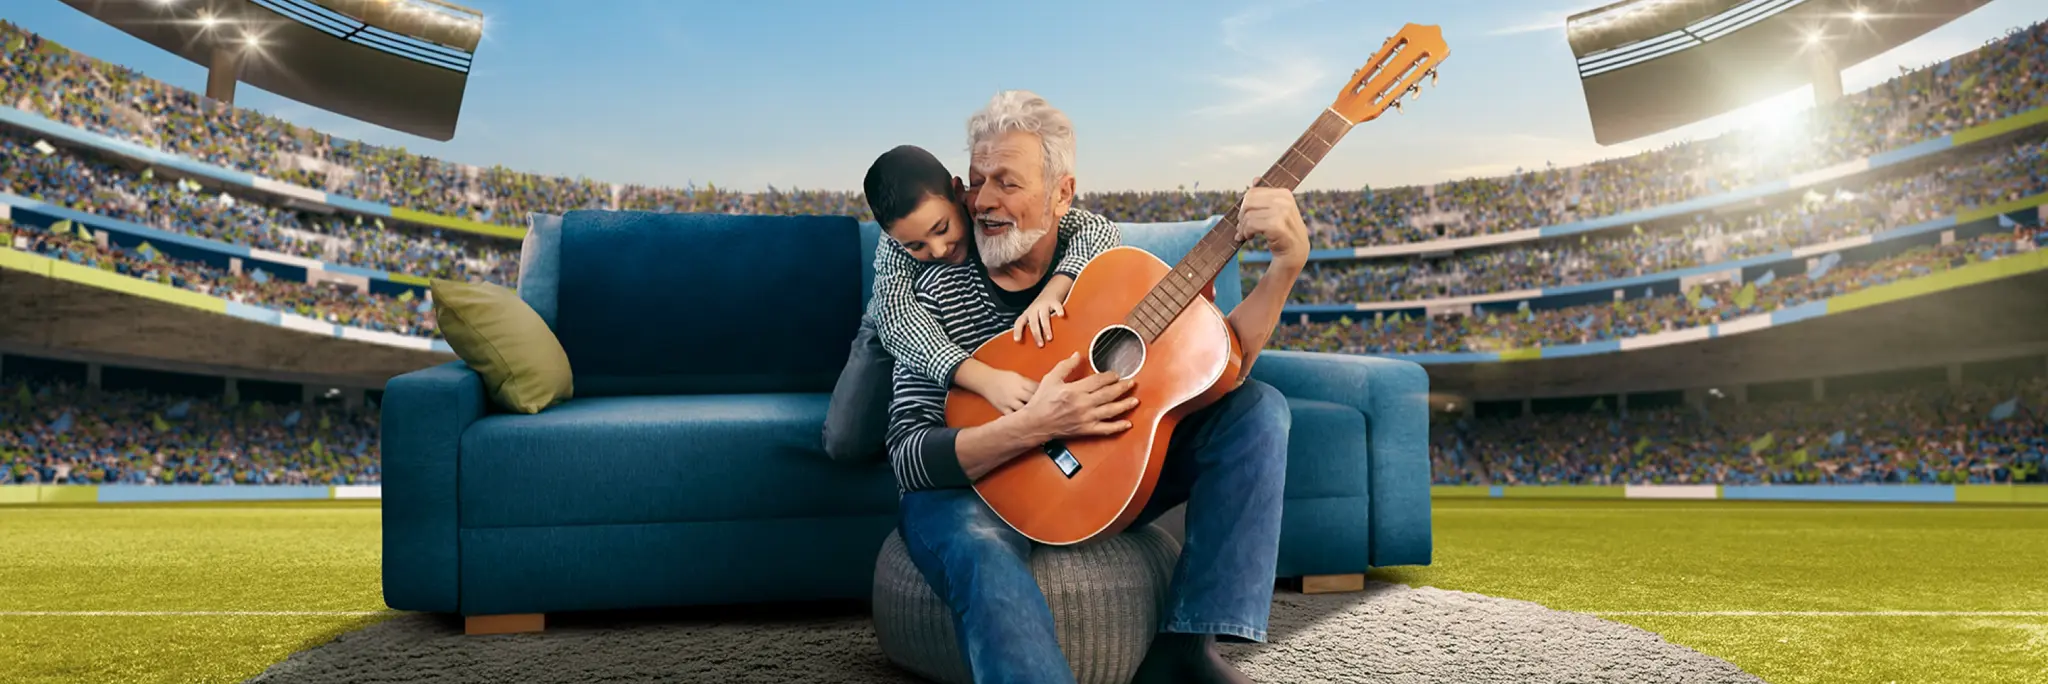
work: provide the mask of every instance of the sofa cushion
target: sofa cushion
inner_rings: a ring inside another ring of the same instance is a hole
[[[830,391],[861,317],[860,231],[854,219],[844,216],[757,216],[580,210],[562,216],[556,332],[576,371],[577,394],[586,397],[638,394],[720,394]]]
[[[1290,500],[1330,497],[1366,497],[1369,474],[1367,430],[1363,414],[1355,408],[1336,403],[1288,397],[1292,427],[1289,432],[1287,473],[1284,497]]]
[[[481,377],[485,392],[499,408],[526,414],[539,412],[573,396],[573,372],[565,353],[544,320],[511,290],[492,284],[436,279],[430,282],[438,324],[452,350]]]
[[[559,282],[559,261],[561,216],[534,212],[529,214],[529,227],[522,242],[517,285],[518,294],[541,318],[551,329],[555,328]]]
[[[1218,216],[1202,220],[1167,223],[1118,223],[1123,245],[1143,249],[1164,261],[1170,266],[1181,260],[1218,221]],[[1227,314],[1242,298],[1242,285],[1238,262],[1234,259],[1224,265],[1215,282],[1216,291],[1215,304]]]
[[[579,398],[535,415],[493,415],[477,421],[462,436],[459,460],[460,521],[464,528],[746,520],[894,513],[898,499],[892,474],[887,464],[836,464],[823,456],[820,437],[828,399],[823,393]]]

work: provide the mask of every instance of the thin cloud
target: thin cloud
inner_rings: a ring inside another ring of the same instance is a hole
[[[1226,18],[1220,22],[1222,47],[1254,64],[1243,74],[1214,76],[1208,78],[1226,91],[1222,102],[1195,110],[1197,114],[1214,116],[1242,114],[1292,103],[1313,88],[1322,84],[1328,71],[1318,60],[1296,53],[1272,55],[1275,46],[1255,45],[1247,38],[1253,29],[1265,23],[1280,11],[1314,3],[1320,0],[1290,0],[1259,4]]]
[[[1181,166],[1185,168],[1207,167],[1218,164],[1270,155],[1276,155],[1281,146],[1274,144],[1260,144],[1243,143],[1218,145],[1205,154],[1183,162]]]

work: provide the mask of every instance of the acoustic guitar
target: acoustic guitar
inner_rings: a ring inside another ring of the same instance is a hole
[[[1027,538],[1047,545],[1070,545],[1123,531],[1151,498],[1173,430],[1186,415],[1215,403],[1244,381],[1243,353],[1221,310],[1199,295],[1239,251],[1234,210],[1219,221],[1178,264],[1170,266],[1146,251],[1126,246],[1107,250],[1082,269],[1064,306],[1065,317],[1053,319],[1053,340],[1041,348],[1029,334],[1021,342],[1000,334],[979,347],[972,356],[993,367],[1040,379],[1062,360],[1080,351],[1087,362],[1068,381],[1106,370],[1136,381],[1132,392],[1140,401],[1127,418],[1133,427],[1115,435],[1054,441],[1018,456],[982,477],[973,487],[998,516]],[[1419,96],[1421,78],[1431,77],[1448,52],[1439,27],[1410,24],[1384,43],[1370,62],[1353,74],[1332,104],[1259,180],[1257,186],[1295,188],[1352,126],[1375,119],[1390,108],[1399,111],[1402,95]],[[973,427],[996,420],[1001,412],[979,395],[956,388],[949,392],[945,414],[949,427]]]

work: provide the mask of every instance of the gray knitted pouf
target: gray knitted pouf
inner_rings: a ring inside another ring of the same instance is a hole
[[[1134,675],[1158,627],[1180,545],[1166,531],[1149,524],[1112,537],[1069,547],[1036,547],[1031,558],[1032,571],[1054,617],[1059,646],[1072,667],[1079,684],[1124,684]],[[877,561],[873,597],[873,622],[882,650],[892,662],[923,677],[945,684],[970,684],[971,677],[956,640],[950,612],[909,559],[899,533],[893,533],[885,540]]]

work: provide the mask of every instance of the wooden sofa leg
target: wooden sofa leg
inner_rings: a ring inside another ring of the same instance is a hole
[[[522,614],[471,616],[465,616],[465,635],[481,635],[542,632],[544,628],[544,614]]]
[[[1363,591],[1365,576],[1361,573],[1357,574],[1323,575],[1308,575],[1302,577],[1302,593],[1307,594],[1350,592]]]

